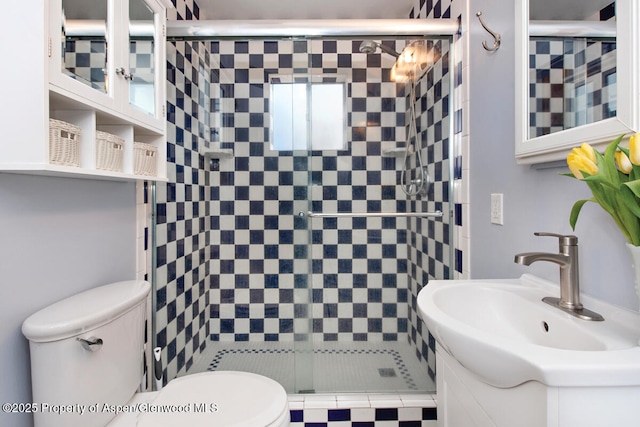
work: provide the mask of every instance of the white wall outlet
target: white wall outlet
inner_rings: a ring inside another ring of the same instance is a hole
[[[499,193],[492,193],[491,196],[491,224],[503,225],[503,194]]]

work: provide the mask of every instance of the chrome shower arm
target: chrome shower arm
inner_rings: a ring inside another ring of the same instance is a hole
[[[381,50],[386,53],[397,58],[400,56],[400,55],[401,54],[387,46],[377,43],[379,44],[377,44],[380,49]]]

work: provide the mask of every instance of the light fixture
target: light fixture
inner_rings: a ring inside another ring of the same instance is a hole
[[[418,79],[433,63],[433,55],[427,47],[424,40],[418,40],[410,43],[403,49],[391,70],[391,80],[398,82],[406,82],[411,78]]]

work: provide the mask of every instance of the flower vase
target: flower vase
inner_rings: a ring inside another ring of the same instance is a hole
[[[636,246],[626,243],[626,245],[631,256],[633,270],[634,276],[634,284],[637,298],[640,306],[640,246]]]

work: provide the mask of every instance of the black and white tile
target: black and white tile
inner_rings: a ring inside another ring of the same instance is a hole
[[[210,185],[208,167],[198,150],[208,145],[209,119],[209,53],[204,42],[168,42],[167,47],[167,142],[168,182],[158,182],[156,186],[156,335],[157,345],[163,349],[162,357],[165,367],[164,378],[169,380],[188,368],[205,347],[209,336],[208,309],[209,303],[208,282],[210,274],[210,207],[208,198]],[[198,8],[191,2],[185,3],[178,1],[177,9],[169,10],[169,19],[198,19]]]
[[[217,137],[221,147],[233,149],[234,160],[221,160],[210,178],[220,186],[211,190],[212,212],[221,212],[212,229],[213,254],[212,261],[211,325],[212,339],[223,341],[281,341],[305,339],[305,331],[318,341],[396,341],[411,338],[420,342],[421,322],[416,317],[415,296],[430,277],[449,277],[449,221],[412,221],[374,218],[306,219],[296,214],[310,210],[321,212],[436,210],[450,211],[447,203],[408,201],[398,188],[400,160],[382,156],[385,149],[404,146],[408,123],[408,97],[404,85],[391,82],[389,75],[394,59],[386,55],[364,55],[357,50],[361,41],[285,41],[218,42],[211,44],[212,62],[221,66],[212,72],[211,82],[219,82],[220,103],[214,103],[212,134]],[[269,76],[289,73],[315,73],[343,75],[348,82],[348,145],[345,150],[302,153],[270,150],[268,97]],[[437,65],[420,81],[415,102],[419,109],[419,139],[435,183],[428,200],[449,197],[449,127],[450,79],[448,42],[438,42],[433,48],[441,53]],[[426,358],[429,340],[427,335],[417,355]],[[384,41],[399,51],[404,42]],[[309,284],[307,268],[313,273]]]

